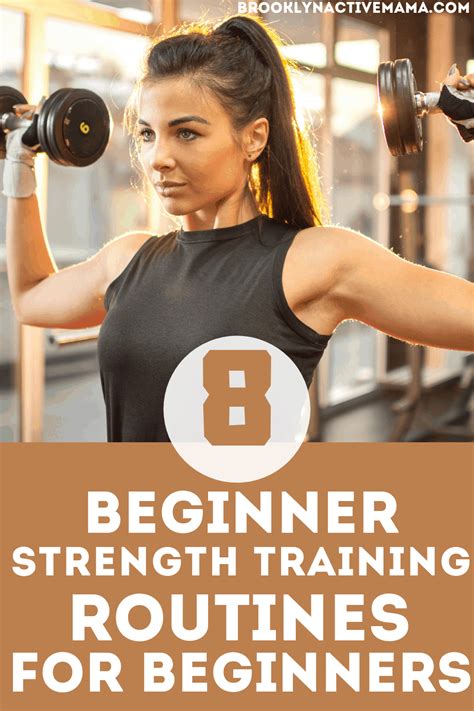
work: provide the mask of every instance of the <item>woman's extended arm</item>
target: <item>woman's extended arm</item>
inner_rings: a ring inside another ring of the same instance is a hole
[[[474,350],[474,285],[464,279],[408,262],[370,239],[349,229],[336,227],[306,229],[299,246],[295,245],[293,257],[293,276],[296,259],[301,265],[302,279],[297,293],[293,290],[292,303],[308,304],[305,308],[294,309],[296,314],[304,317],[315,328],[322,323],[332,328],[343,320],[354,319],[367,324],[391,336],[410,343],[459,350]]]
[[[283,276],[285,293],[296,315],[321,333],[330,333],[343,320],[356,319],[399,339],[412,343],[461,350],[474,350],[474,286],[466,280],[441,272],[410,263],[359,233],[343,228],[308,228],[299,234],[288,254]],[[458,129],[466,142],[473,139],[474,73],[463,77],[454,63],[443,81],[444,86],[439,105]]]

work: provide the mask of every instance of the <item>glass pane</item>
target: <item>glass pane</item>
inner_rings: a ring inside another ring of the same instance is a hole
[[[153,15],[150,9],[150,0],[93,0],[93,2],[114,9],[120,17],[145,23],[151,23],[153,20]]]
[[[337,64],[367,72],[376,73],[380,62],[383,31],[372,25],[349,18],[342,17],[337,20],[337,40],[335,44],[335,60]]]
[[[199,1],[195,0],[181,0],[178,4],[178,9],[180,21],[187,22],[202,20],[215,21],[225,17],[227,15],[236,13],[235,4],[230,0],[203,0]]]
[[[472,281],[474,276],[474,151],[466,150],[467,145],[460,140],[455,140],[451,139],[451,153],[449,157],[449,185],[446,190],[446,198],[454,197],[458,204],[434,205],[426,205],[425,210],[425,219],[436,220],[447,227],[447,237],[443,244],[442,269],[447,272]],[[436,371],[443,367],[449,372],[466,372],[466,352],[453,350],[444,350],[437,364],[435,356],[427,365],[426,370]]]
[[[312,128],[311,135],[314,141],[314,145],[316,148],[316,139],[323,122],[325,106],[325,79],[321,75],[304,71],[298,71],[290,70],[290,75],[292,80],[295,98],[297,118],[299,122],[305,119]]]
[[[377,240],[375,214],[372,202],[373,196],[377,191],[379,130],[377,107],[377,93],[376,86],[335,78],[332,82],[333,110],[332,122],[334,178],[333,203],[333,222],[359,231],[372,238]],[[357,322],[346,322],[339,327],[331,340],[329,386],[329,403],[334,404],[371,389],[375,386],[376,347],[376,334],[374,330]]]
[[[132,90],[147,39],[138,35],[49,18],[46,25],[47,60],[50,70],[49,94],[62,87],[84,88],[94,91],[104,99],[111,113],[114,127],[109,145],[102,157],[94,164],[84,168],[64,167],[48,161],[47,235],[57,264],[60,268],[81,261],[97,251],[109,239],[127,231],[148,229],[148,210],[144,199],[131,185],[132,171],[130,166],[129,141],[122,128],[123,110]],[[105,440],[105,416],[98,372],[95,341],[62,348],[46,343],[46,378],[44,436],[45,441],[78,441]]]
[[[321,16],[317,15],[307,16],[303,23],[300,14],[268,12],[264,14],[263,18],[272,28],[278,32],[284,41],[289,44],[283,49],[284,55],[309,67],[326,67],[327,59],[326,48],[322,40]]]
[[[19,359],[18,326],[12,308],[7,281],[5,240],[6,236],[6,207],[7,199],[0,193],[0,319],[2,336],[0,342],[0,441],[18,441],[20,436],[18,395],[16,385],[16,367]],[[24,51],[24,17],[22,13],[0,8],[0,20],[2,52],[0,54],[0,85],[10,86],[22,91],[22,74]],[[3,186],[3,160],[0,164],[1,181]]]

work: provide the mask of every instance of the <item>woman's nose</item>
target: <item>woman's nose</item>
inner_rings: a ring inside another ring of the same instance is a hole
[[[160,171],[164,167],[169,167],[174,165],[174,160],[169,149],[169,144],[165,141],[156,140],[151,150],[150,163],[151,168],[156,171]]]

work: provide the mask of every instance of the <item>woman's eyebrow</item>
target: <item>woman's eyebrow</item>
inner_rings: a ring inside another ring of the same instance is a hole
[[[195,115],[186,116],[174,119],[168,122],[168,126],[171,127],[175,126],[179,124],[184,123],[195,121],[203,124],[212,125],[207,120],[199,116]],[[140,118],[138,121],[138,123],[143,125],[150,126],[150,124],[144,120]]]

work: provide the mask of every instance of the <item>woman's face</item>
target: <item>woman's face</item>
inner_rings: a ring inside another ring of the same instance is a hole
[[[247,183],[248,162],[246,153],[255,146],[255,132],[242,133],[243,142],[238,146],[232,133],[230,120],[226,112],[210,91],[198,91],[187,78],[172,78],[144,85],[141,90],[139,113],[139,132],[141,136],[141,162],[146,173],[169,213],[175,215],[184,215],[201,210],[217,213],[226,203],[241,199],[242,193]],[[167,181],[183,184],[179,187],[162,188],[158,184]],[[262,123],[267,119],[259,119],[256,141],[262,132]],[[263,133],[261,139],[265,145]]]

